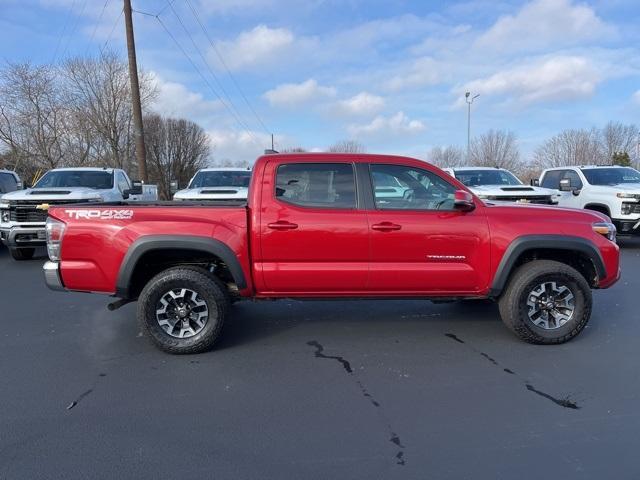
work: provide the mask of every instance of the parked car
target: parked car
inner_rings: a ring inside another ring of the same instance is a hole
[[[555,190],[526,185],[521,182],[515,175],[506,169],[487,167],[458,167],[443,169],[448,173],[453,176],[474,192],[480,199],[491,201],[499,201],[553,205],[557,204],[560,196],[559,192]]]
[[[559,202],[560,206],[586,209],[596,211],[604,214],[611,218],[619,233],[628,235],[640,233],[640,172],[630,167],[614,166],[577,166],[553,168],[543,171],[538,182],[544,187],[557,189],[561,191]]]
[[[101,202],[115,202],[124,200],[139,201],[148,201],[157,200],[157,188],[153,185],[143,185],[139,182],[132,182],[124,170],[103,168],[62,168],[49,171],[31,188],[5,194],[0,199],[0,240],[8,247],[13,258],[17,260],[24,260],[32,258],[36,247],[45,245],[45,222],[47,218],[47,209],[53,205]]]
[[[0,170],[0,196],[7,193],[22,189],[23,188],[23,184],[19,177],[15,172],[8,170]]]
[[[251,176],[251,169],[225,168],[206,168],[198,171],[190,181],[186,189],[181,190],[175,193],[173,198],[177,201],[187,200],[191,201],[210,200],[228,200],[246,199]]]
[[[248,200],[209,206],[173,204],[139,205],[129,202],[108,206],[84,204],[71,207],[51,207],[47,224],[47,244],[50,261],[43,266],[46,283],[51,289],[103,293],[120,298],[110,306],[114,309],[130,301],[138,301],[137,316],[155,345],[170,353],[190,353],[208,350],[219,336],[233,299],[322,298],[427,298],[435,300],[496,299],[503,321],[520,339],[537,344],[554,344],[569,341],[585,327],[592,309],[591,288],[608,288],[620,278],[619,249],[615,242],[615,228],[602,213],[514,204],[486,205],[457,180],[437,168],[419,160],[398,156],[350,154],[270,154],[257,159]],[[378,174],[393,177],[408,190],[401,196],[389,197],[377,193]]]

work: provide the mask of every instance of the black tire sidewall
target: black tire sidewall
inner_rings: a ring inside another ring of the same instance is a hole
[[[220,331],[224,317],[224,306],[220,300],[224,296],[216,283],[203,272],[198,272],[193,269],[183,269],[163,272],[150,281],[141,294],[138,312],[139,320],[144,328],[155,344],[165,351],[172,353],[196,353],[210,348]],[[156,311],[160,298],[169,291],[184,288],[195,291],[201,299],[205,300],[209,313],[209,317],[203,329],[194,336],[186,338],[176,338],[165,332],[156,319]]]
[[[586,322],[585,315],[590,313],[586,296],[579,282],[570,275],[563,272],[556,272],[543,274],[538,276],[526,283],[514,299],[517,303],[517,309],[519,320],[530,332],[536,336],[546,340],[553,340],[571,335],[577,329],[581,330]],[[559,328],[548,330],[534,324],[529,318],[528,313],[527,299],[534,288],[545,281],[554,281],[567,287],[574,296],[575,308],[572,318],[564,325]]]

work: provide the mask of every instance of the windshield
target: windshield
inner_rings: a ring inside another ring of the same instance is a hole
[[[504,170],[499,170],[473,170],[455,171],[455,177],[466,186],[470,187],[486,185],[522,185],[522,182],[509,172]]]
[[[640,172],[631,168],[625,167],[623,168],[590,168],[582,169],[582,171],[589,183],[593,185],[614,185],[630,183],[640,183]]]
[[[248,187],[252,172],[244,170],[240,170],[238,171],[204,171],[198,172],[190,183],[189,188],[218,187]]]
[[[35,184],[33,188],[56,188],[61,187],[65,188],[76,187],[83,187],[95,189],[109,189],[113,188],[113,173],[106,171],[92,171],[70,170],[61,170],[59,171],[51,171],[47,173]]]

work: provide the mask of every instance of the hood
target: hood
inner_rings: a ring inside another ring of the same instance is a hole
[[[561,207],[554,205],[540,205],[512,203],[499,202],[495,203],[488,202],[484,204],[489,208],[496,209],[508,212],[513,212],[520,216],[525,215],[525,219],[528,214],[537,215],[541,215],[548,218],[555,217],[566,217],[574,220],[578,218],[587,221],[610,221],[609,217],[602,213],[590,210],[565,207]]]
[[[526,185],[516,185],[512,186],[500,185],[483,185],[479,186],[469,187],[475,194],[484,195],[499,196],[497,195],[512,196],[516,195],[524,197],[529,196],[534,196],[547,195],[552,196],[558,194],[556,190]]]
[[[591,188],[596,189],[600,189],[608,192],[640,194],[640,183],[626,183],[628,184],[608,185],[591,185]]]
[[[248,196],[248,187],[222,187],[206,187],[180,190],[174,194],[174,200],[205,200],[228,199],[246,199]]]
[[[33,188],[15,191],[4,195],[2,199],[6,201],[26,201],[30,200],[39,201],[54,201],[59,200],[63,201],[84,200],[93,200],[91,199],[101,200],[100,190],[83,187],[72,187],[68,188]]]

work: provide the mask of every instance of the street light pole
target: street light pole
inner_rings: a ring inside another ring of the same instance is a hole
[[[465,100],[468,105],[468,109],[467,142],[467,163],[470,159],[470,124],[471,110],[471,106],[476,98],[480,97],[479,93],[472,97],[470,92],[465,92]]]

